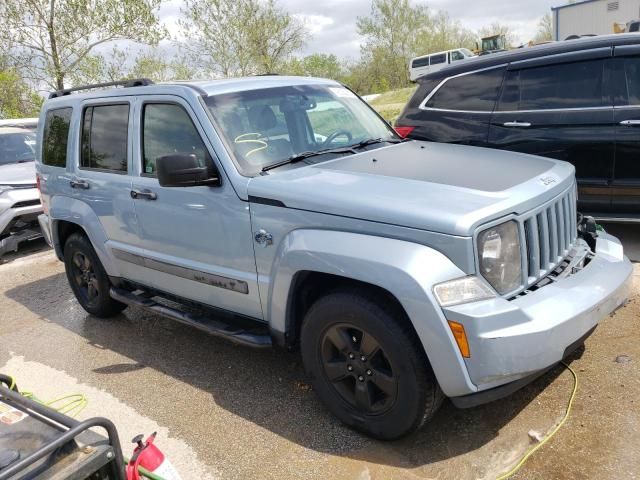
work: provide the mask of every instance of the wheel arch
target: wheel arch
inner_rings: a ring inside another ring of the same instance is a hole
[[[302,229],[291,232],[280,245],[270,276],[269,296],[267,300],[266,316],[277,344],[290,347],[295,346],[306,310],[321,295],[337,288],[362,288],[386,298],[402,310],[419,339],[445,394],[452,396],[475,392],[476,388],[469,378],[464,361],[456,347],[456,343],[444,317],[433,295],[432,286],[440,282],[464,276],[463,272],[441,253],[427,246],[393,239],[339,231]]]

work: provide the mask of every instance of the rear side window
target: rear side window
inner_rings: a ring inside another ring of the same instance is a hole
[[[43,135],[42,154],[42,163],[46,165],[58,167],[66,167],[66,161],[68,140],[72,107],[59,109],[49,110],[45,117],[45,123]]]
[[[625,66],[626,98],[626,105],[640,105],[640,57],[625,58]]]
[[[450,79],[440,87],[427,104],[427,107],[450,110],[475,111],[482,111],[489,112],[493,111],[499,92],[502,82],[504,68],[497,68],[469,74]]]
[[[442,54],[434,55],[430,57],[430,64],[433,65],[444,63],[446,62],[446,52]]]
[[[604,63],[601,59],[538,67],[508,72],[499,108],[500,111],[523,110],[538,110],[596,107],[604,105],[602,92]]]
[[[128,136],[129,104],[118,104],[116,105],[104,105],[87,107],[84,112],[83,119],[81,147],[81,168],[95,169],[123,173],[127,173],[128,155]]]
[[[422,58],[418,58],[413,60],[412,63],[412,68],[417,68],[427,66],[429,65],[429,57],[424,57]]]
[[[156,161],[159,157],[176,153],[194,153],[203,167],[211,161],[207,150],[198,132],[186,111],[181,106],[174,104],[145,104],[143,112],[143,174],[156,176]]]

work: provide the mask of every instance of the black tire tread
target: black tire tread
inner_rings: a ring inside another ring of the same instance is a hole
[[[109,278],[96,253],[90,241],[86,235],[79,233],[73,233],[65,240],[64,251],[65,268],[69,284],[80,305],[90,314],[99,318],[108,318],[116,316],[128,306],[111,298],[108,293],[111,285]],[[91,259],[96,276],[100,285],[100,290],[107,293],[102,297],[98,306],[91,308],[83,304],[79,294],[77,293],[75,284],[71,276],[68,266],[73,249],[77,249],[88,255]]]
[[[308,311],[305,320],[313,315],[316,310],[324,308],[328,304],[337,302],[341,305],[357,305],[364,310],[383,320],[385,326],[395,338],[405,345],[410,362],[416,373],[417,388],[416,395],[423,400],[421,411],[415,418],[411,426],[400,435],[388,436],[363,429],[361,425],[347,422],[350,426],[381,439],[392,439],[409,434],[421,428],[427,421],[433,417],[444,399],[444,395],[439,386],[424,350],[408,318],[402,308],[392,301],[365,288],[355,288],[331,291],[316,301]],[[308,373],[313,376],[307,368]],[[303,331],[305,326],[303,322]]]

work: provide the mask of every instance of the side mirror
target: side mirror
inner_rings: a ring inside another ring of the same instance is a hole
[[[214,166],[201,166],[195,154],[187,153],[179,153],[162,156],[156,159],[156,165],[157,175],[160,186],[169,187],[215,186],[220,185],[220,181],[219,174]]]

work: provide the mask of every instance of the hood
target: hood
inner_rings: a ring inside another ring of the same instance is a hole
[[[35,162],[31,161],[32,162],[15,163],[0,165],[0,185],[36,185],[36,177]]]
[[[376,149],[306,167],[274,170],[271,174],[252,178],[249,184],[249,195],[281,201],[289,208],[313,211],[461,236],[470,236],[478,226],[505,215],[523,213],[558,195],[574,183],[574,167],[569,163],[528,155],[484,148],[416,141]]]

